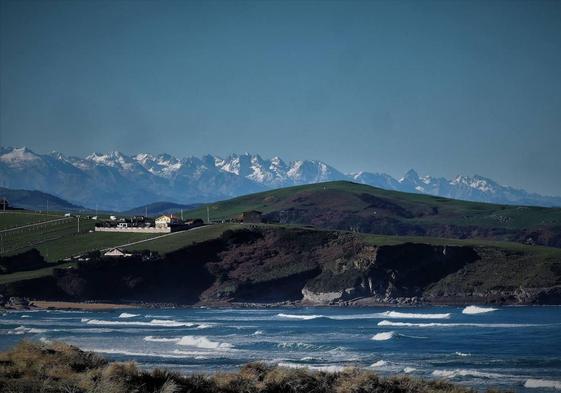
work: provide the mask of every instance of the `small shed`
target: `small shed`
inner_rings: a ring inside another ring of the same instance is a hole
[[[118,248],[112,248],[103,254],[104,256],[109,257],[127,257],[131,255]]]
[[[254,210],[249,210],[251,211],[246,211],[242,213],[241,220],[242,222],[247,223],[261,223],[262,221],[262,212]]]

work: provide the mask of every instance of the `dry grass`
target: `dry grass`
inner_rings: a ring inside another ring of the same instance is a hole
[[[0,353],[0,391],[8,393],[145,393],[468,393],[474,391],[448,383],[436,381],[427,382],[407,377],[380,378],[373,372],[356,369],[349,369],[336,373],[310,371],[306,369],[277,367],[256,363],[249,364],[241,368],[239,372],[210,375],[182,375],[162,369],[156,369],[149,372],[140,370],[134,363],[110,363],[95,354],[82,351],[75,347],[62,343],[41,344],[23,341],[9,351]]]

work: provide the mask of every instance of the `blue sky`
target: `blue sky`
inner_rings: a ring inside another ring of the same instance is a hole
[[[180,156],[252,151],[270,157],[322,159],[343,171],[364,170],[386,172],[398,177],[410,168],[432,175],[481,174],[504,183],[543,193],[561,195],[561,1],[439,1],[435,2],[401,1],[220,1],[216,2],[174,1],[155,2],[145,1],[2,1],[0,35],[0,145],[27,146],[40,152],[56,150],[77,156],[95,151],[166,152]]]

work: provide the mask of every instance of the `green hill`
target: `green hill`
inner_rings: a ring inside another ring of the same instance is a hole
[[[136,215],[158,216],[164,214],[168,214],[183,210],[191,210],[195,209],[201,205],[199,204],[187,204],[189,205],[175,203],[171,202],[156,202],[141,206],[122,212],[123,215],[133,216]]]
[[[211,222],[236,218],[244,211],[257,210],[263,212],[266,222],[286,224],[312,225],[319,228],[332,229],[377,234],[405,236],[426,236],[465,239],[470,238],[519,242],[561,247],[561,208],[551,208],[489,204],[463,201],[423,195],[391,191],[344,181],[340,181],[286,188],[249,195],[208,205]],[[184,213],[194,217],[207,217],[206,205],[197,209]]]
[[[75,205],[67,201],[47,193],[37,191],[27,190],[11,189],[0,187],[0,198],[6,198],[12,207],[40,211],[72,211],[85,210],[82,206]]]

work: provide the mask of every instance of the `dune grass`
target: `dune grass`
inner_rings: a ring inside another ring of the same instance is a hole
[[[370,371],[355,368],[351,368],[336,372],[313,371],[303,368],[287,368],[254,363],[242,367],[238,372],[230,373],[181,375],[164,369],[156,369],[149,371],[141,370],[133,363],[112,363],[93,353],[82,351],[75,347],[59,342],[45,344],[23,341],[10,350],[0,354],[0,391],[8,393],[22,392],[31,393],[178,393],[466,393],[475,391],[467,388],[440,381],[425,381],[403,376],[382,378]]]

